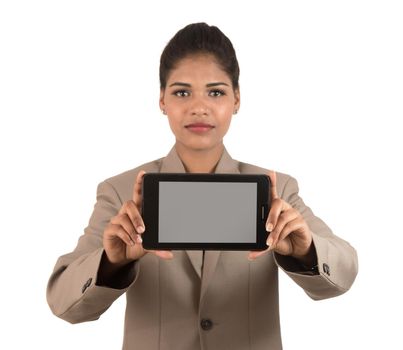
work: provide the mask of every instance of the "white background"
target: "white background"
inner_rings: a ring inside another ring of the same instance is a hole
[[[0,316],[2,323],[0,349],[121,349],[125,301],[123,296],[96,322],[71,325],[52,315],[45,300],[46,284],[58,256],[73,250],[92,212],[97,184],[106,178],[167,154],[174,141],[167,122],[158,107],[158,68],[160,52],[173,34],[188,23],[202,21],[219,26],[236,47],[241,70],[242,105],[224,142],[233,158],[293,175],[299,181],[301,197],[328,225],[358,249],[360,269],[356,282],[348,293],[338,298],[317,302],[311,300],[282,273],[280,282],[282,335],[285,349],[402,349],[401,327],[402,301],[402,169],[403,65],[403,14],[401,1],[243,1],[239,3],[232,1],[24,1],[12,0],[0,2],[0,126],[1,178],[0,184],[1,242],[0,254],[2,306]]]

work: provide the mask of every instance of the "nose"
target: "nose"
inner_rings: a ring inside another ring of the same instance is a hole
[[[190,107],[191,114],[194,115],[201,116],[206,115],[209,113],[209,109],[207,101],[202,97],[195,97],[192,99],[192,103]]]

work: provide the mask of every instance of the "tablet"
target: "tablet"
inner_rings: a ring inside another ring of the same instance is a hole
[[[142,214],[145,225],[145,231],[142,236],[144,248],[154,250],[262,250],[267,249],[266,241],[268,233],[265,229],[265,225],[270,207],[270,178],[266,175],[232,174],[146,173],[143,178],[143,191]]]

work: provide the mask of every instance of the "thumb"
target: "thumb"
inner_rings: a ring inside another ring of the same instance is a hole
[[[274,199],[280,198],[279,197],[277,191],[277,179],[276,172],[271,170],[269,170],[268,175],[270,179],[270,193],[272,201]]]
[[[137,175],[133,188],[133,194],[132,198],[138,208],[141,208],[142,204],[142,198],[143,200],[142,192],[143,176],[147,173],[143,170],[141,170]]]

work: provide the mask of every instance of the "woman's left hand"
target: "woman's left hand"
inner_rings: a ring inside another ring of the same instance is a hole
[[[299,260],[306,265],[314,264],[315,256],[315,252],[312,239],[312,234],[306,222],[298,210],[293,208],[290,204],[280,198],[277,193],[276,186],[276,172],[270,172],[269,176],[271,180],[271,208],[266,223],[266,229],[269,233],[267,241],[268,249],[264,251],[254,251],[249,253],[248,260],[253,260],[262,255],[270,251],[283,255],[291,256]]]

